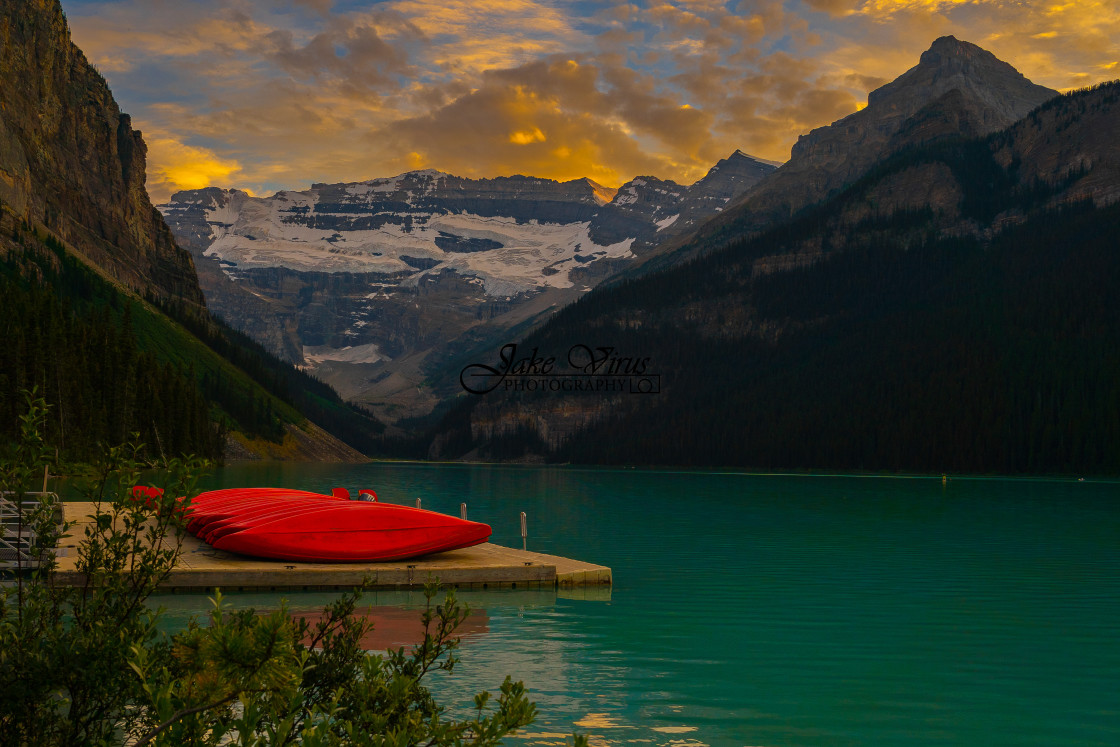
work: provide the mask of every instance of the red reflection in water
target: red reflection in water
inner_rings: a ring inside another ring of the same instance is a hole
[[[424,630],[421,620],[422,609],[410,609],[388,606],[357,607],[353,615],[369,620],[374,626],[360,639],[364,649],[372,651],[380,651],[415,646],[424,640]],[[485,635],[488,631],[489,619],[485,609],[473,609],[470,614],[457,629],[456,635],[463,638]],[[324,618],[322,611],[296,611],[291,614],[294,619],[304,618],[313,628],[315,624]]]

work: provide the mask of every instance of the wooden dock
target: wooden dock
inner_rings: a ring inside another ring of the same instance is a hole
[[[609,587],[612,580],[609,568],[566,558],[499,546],[490,543],[413,559],[380,563],[312,563],[249,558],[215,549],[198,538],[184,534],[180,560],[160,589],[165,592],[209,592],[216,588],[226,591],[268,591],[349,589],[368,581],[372,589],[400,589],[423,586],[431,576],[437,578],[443,586],[473,589],[516,589]],[[78,541],[84,534],[82,524],[89,522],[94,507],[91,503],[70,502],[63,504],[63,518],[76,524],[59,547],[57,581],[63,584],[80,584],[82,579],[75,566]]]

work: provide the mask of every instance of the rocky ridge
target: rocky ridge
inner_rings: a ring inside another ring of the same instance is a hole
[[[120,111],[104,79],[70,40],[68,25],[57,0],[0,0],[0,121],[0,199],[28,222],[43,226],[119,282],[141,292],[200,306],[204,304],[190,254],[179,248],[158,211],[153,208],[145,188],[146,147],[140,133],[132,129],[130,117]]]
[[[891,82],[869,93],[867,107],[835,122],[802,135],[791,150],[791,159],[728,207],[721,216],[696,233],[700,242],[726,231],[737,234],[756,232],[836,193],[891,154],[946,138],[981,136],[1004,129],[1058,93],[1030,81],[1009,64],[974,44],[948,36],[937,39],[921,56],[918,64]]]

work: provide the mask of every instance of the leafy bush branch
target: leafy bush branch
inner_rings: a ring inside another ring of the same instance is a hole
[[[0,589],[0,743],[15,745],[344,745],[491,745],[534,720],[536,711],[522,684],[507,677],[496,697],[487,692],[476,695],[469,717],[453,719],[423,683],[432,671],[452,672],[458,662],[456,630],[470,612],[451,592],[437,605],[438,583],[431,582],[425,587],[424,640],[410,651],[366,652],[360,644],[372,623],[354,614],[361,590],[342,595],[316,621],[294,620],[285,607],[267,614],[230,609],[219,592],[205,621],[192,620],[187,629],[173,634],[159,629],[160,611],[150,608],[147,600],[172,571],[182,551],[181,526],[204,463],[193,458],[147,462],[140,447],[131,444],[106,450],[101,461],[86,473],[81,493],[95,508],[77,547],[78,585],[60,585],[54,572],[57,541],[76,527],[56,524],[54,499],[40,495],[27,520],[42,532],[34,552],[40,563]],[[28,394],[18,442],[0,463],[0,488],[23,501],[51,458],[40,433],[48,409],[41,399]],[[163,490],[134,491],[141,479],[161,485]]]

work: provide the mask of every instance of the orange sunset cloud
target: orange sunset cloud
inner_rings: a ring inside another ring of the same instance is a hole
[[[580,4],[580,13],[544,0],[504,0],[483,5],[462,0],[436,4],[408,0],[368,3],[309,0],[287,4],[254,0],[199,0],[188,5],[140,0],[63,0],[75,39],[109,80],[115,94],[149,141],[149,189],[157,203],[176,190],[208,183],[266,193],[327,182],[369,179],[423,166],[467,176],[525,174],[566,180],[586,176],[613,187],[641,173],[689,183],[738,147],[766,160],[784,160],[799,135],[860,109],[869,91],[909,69],[936,36],[951,34],[985,47],[1039,84],[1065,90],[1120,76],[1120,7],[1115,3],[1014,0],[652,0],[648,2]]]

